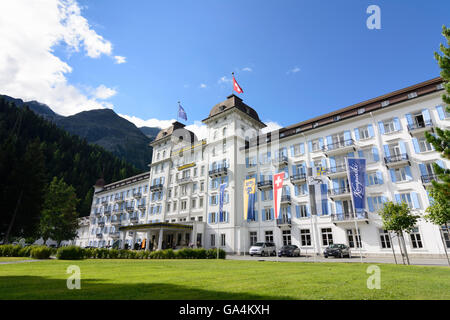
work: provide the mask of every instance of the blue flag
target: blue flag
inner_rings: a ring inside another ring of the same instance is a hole
[[[363,214],[365,207],[365,186],[366,164],[366,160],[363,158],[359,159],[353,158],[347,158],[348,177],[349,179],[350,189],[355,210],[359,218]]]
[[[219,202],[219,222],[224,222],[225,219],[223,209],[224,199],[224,195],[225,189],[227,185],[228,184],[224,183],[220,185]]]
[[[187,116],[185,111],[181,105],[182,104],[179,104],[178,117],[185,120],[186,122],[187,120]]]

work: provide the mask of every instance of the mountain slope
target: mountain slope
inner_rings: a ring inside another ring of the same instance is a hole
[[[119,116],[112,109],[101,109],[86,111],[70,116],[66,117],[56,114],[51,108],[44,104],[35,101],[25,102],[21,99],[17,99],[4,95],[0,95],[0,98],[4,98],[6,101],[15,103],[19,107],[26,105],[33,111],[45,119],[53,122],[70,133],[74,134],[86,139],[89,143],[98,145],[104,148],[120,158],[124,159],[138,168],[142,170],[148,170],[148,165],[151,161],[152,155],[152,148],[148,145],[156,136],[160,128],[145,127],[138,129],[134,124]]]

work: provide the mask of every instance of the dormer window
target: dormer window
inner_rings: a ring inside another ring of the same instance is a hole
[[[337,116],[334,116],[333,120],[335,121],[339,121],[341,119],[340,115],[335,115]]]
[[[413,92],[408,94],[408,99],[411,99],[417,97],[417,92]]]
[[[226,106],[222,105],[221,107],[220,105],[220,110],[222,111],[226,109]]]
[[[316,128],[319,124],[320,123],[316,122],[313,124],[313,128]]]
[[[381,106],[384,107],[388,106],[390,104],[389,100],[384,100],[386,101],[381,102]]]
[[[360,108],[359,107],[358,112],[359,115],[364,113],[365,112],[365,108]]]

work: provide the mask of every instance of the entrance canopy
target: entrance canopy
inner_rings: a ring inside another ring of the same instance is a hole
[[[119,227],[119,231],[138,231],[144,232],[154,230],[168,229],[177,230],[193,230],[193,226],[184,224],[168,223],[156,222],[158,223],[140,224],[136,225],[124,226]]]

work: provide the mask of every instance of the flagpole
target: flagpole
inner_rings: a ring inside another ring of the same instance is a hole
[[[231,92],[232,96],[234,94],[233,90],[234,92],[234,81],[232,81],[232,94]],[[234,72],[232,72],[232,77],[234,80]]]
[[[177,115],[177,123],[179,119],[178,115],[179,113],[179,109],[178,108]],[[180,101],[178,101],[178,105],[180,106]]]

